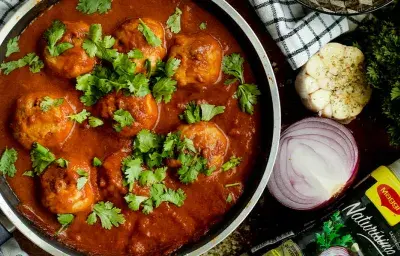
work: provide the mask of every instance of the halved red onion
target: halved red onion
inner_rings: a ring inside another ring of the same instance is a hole
[[[334,246],[336,247],[332,247],[324,251],[319,255],[321,256],[350,256],[350,254],[348,250],[346,248],[338,246]]]
[[[358,149],[354,138],[350,131],[342,125],[330,119],[320,118],[308,118],[294,124],[284,131],[281,137],[280,147],[274,169],[273,173],[268,184],[269,192],[280,202],[287,207],[298,210],[309,210],[318,208],[323,206],[340,194],[346,188],[351,184],[358,170]]]

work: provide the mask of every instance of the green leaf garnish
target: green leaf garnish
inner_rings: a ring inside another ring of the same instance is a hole
[[[89,120],[88,122],[91,127],[95,128],[103,125],[104,123],[101,119],[91,116],[90,115]]]
[[[97,12],[97,13],[102,14],[107,13],[111,8],[112,3],[111,5],[112,0],[79,0],[78,4],[76,8],[79,11],[85,14],[93,14]]]
[[[129,189],[130,191],[133,187],[134,182],[139,179],[140,174],[142,171],[142,161],[139,157],[135,159],[131,157],[128,157],[122,160],[122,170],[124,174],[125,179],[130,189]]]
[[[12,54],[15,53],[20,52],[20,49],[18,44],[19,38],[19,36],[12,38],[8,41],[7,46],[7,48],[6,55],[4,56],[8,57]]]
[[[112,62],[118,57],[118,53],[116,49],[112,49],[115,43],[115,39],[110,36],[106,36],[103,38],[102,28],[101,24],[92,24],[90,27],[88,37],[83,43],[82,47],[90,57],[96,57]]]
[[[117,122],[117,123],[113,125],[114,129],[118,132],[121,132],[123,128],[128,126],[132,126],[133,122],[135,121],[131,114],[127,111],[122,109],[118,109],[120,110],[115,111],[113,116],[113,120]]]
[[[228,203],[230,203],[234,200],[233,199],[232,193],[229,193],[226,199],[227,204]]]
[[[224,113],[226,107],[222,106],[217,106],[208,104],[204,104],[198,105],[194,102],[189,102],[187,106],[186,105],[186,109],[180,117],[181,119],[186,121],[189,124],[191,124],[202,121],[209,121],[216,115]]]
[[[36,175],[40,175],[49,165],[53,163],[56,159],[54,155],[50,150],[36,142],[35,142],[32,147],[30,154],[32,163],[32,168],[34,172]]]
[[[17,171],[16,167],[15,166],[15,161],[16,163],[18,157],[18,153],[15,149],[11,148],[11,149],[6,148],[2,155],[0,159],[0,170],[4,176],[6,175],[10,177],[14,177]]]
[[[227,171],[237,166],[241,163],[242,159],[243,158],[232,156],[229,161],[223,164],[221,168],[222,168],[223,171]]]
[[[109,230],[114,226],[117,227],[121,224],[125,223],[125,219],[123,214],[121,214],[121,209],[114,207],[113,203],[109,202],[100,202],[96,204],[95,204],[93,208],[93,212],[88,216],[87,221],[88,224],[91,225],[95,224],[97,221],[97,217],[100,218],[101,224],[102,227]]]
[[[67,168],[69,164],[69,161],[66,160],[62,158],[60,158],[54,161],[59,167],[63,168]]]
[[[140,205],[146,200],[148,199],[148,197],[142,196],[138,196],[134,194],[130,193],[128,195],[124,197],[125,201],[128,203],[128,207],[132,210],[134,211],[138,211],[140,209]]]
[[[64,101],[64,98],[54,99],[48,96],[45,96],[40,103],[40,105],[39,105],[42,111],[42,112],[46,112],[50,110],[50,109],[54,107],[58,107],[62,105]]]
[[[207,23],[206,22],[202,22],[199,26],[200,29],[202,30],[206,30],[207,28]]]
[[[177,6],[175,12],[175,13],[171,15],[168,19],[166,23],[167,24],[167,28],[171,30],[171,32],[176,34],[180,32],[181,30],[181,18],[182,12]]]
[[[150,28],[144,23],[142,19],[139,19],[140,23],[138,27],[138,29],[143,35],[145,37],[148,44],[153,47],[157,47],[161,45],[162,42],[160,38],[158,38]]]
[[[143,52],[142,51],[138,49],[134,49],[134,50],[129,51],[127,54],[129,58],[137,59],[141,59],[144,58]]]
[[[153,184],[158,183],[164,180],[166,176],[167,167],[163,167],[161,168],[157,168],[154,172],[149,170],[143,171],[140,173],[139,178],[139,182],[141,186],[149,186]]]
[[[33,73],[38,73],[44,66],[44,64],[35,53],[30,53],[18,60],[14,61],[7,62],[3,62],[0,66],[0,71],[3,71],[5,75],[9,74],[13,71],[19,68],[26,67],[24,66],[29,66],[30,71]]]
[[[64,231],[74,220],[75,216],[72,214],[58,214],[57,217],[58,222],[62,225],[61,226],[59,230],[57,231],[55,235],[58,235]]]
[[[165,103],[167,103],[171,101],[172,95],[176,90],[176,86],[177,82],[176,81],[171,79],[172,78],[164,77],[166,78],[161,78],[153,87],[152,93],[157,102],[160,103],[163,99]]]
[[[93,161],[92,163],[94,167],[98,167],[102,166],[102,162],[99,158],[95,157],[94,156]]]
[[[82,122],[88,119],[88,117],[92,114],[89,112],[85,109],[83,109],[80,113],[73,115],[68,116],[70,120],[75,121],[81,124],[82,123],[84,123]]]
[[[149,152],[153,149],[156,149],[160,147],[160,138],[157,134],[153,133],[149,130],[143,129],[137,135],[134,142],[134,148],[140,150],[141,153],[145,153]]]
[[[206,172],[207,170],[207,160],[202,157],[198,155],[196,155],[181,153],[178,158],[178,159],[181,163],[182,166],[179,168],[177,172],[179,176],[180,181],[185,184],[193,183],[193,182],[197,180],[198,175],[202,172]]]
[[[176,71],[179,67],[181,63],[181,60],[179,59],[173,58],[169,58],[166,64],[165,65],[165,75],[170,78],[171,77],[176,73]]]
[[[63,36],[66,31],[66,27],[65,24],[58,20],[54,20],[52,24],[49,29],[47,29],[44,35],[46,39],[48,44],[47,49],[51,56],[58,56],[64,52],[65,51],[74,47],[72,44],[67,42],[61,43],[57,45],[57,43]]]
[[[84,186],[85,186],[88,181],[88,177],[89,175],[87,171],[86,173],[86,171],[82,169],[78,169],[77,172],[79,176],[80,174],[80,178],[78,178],[77,183],[77,188],[78,190],[82,190]]]
[[[239,99],[239,105],[242,111],[252,115],[254,111],[254,105],[257,104],[257,96],[261,95],[261,93],[255,84],[243,84],[238,87],[238,89],[234,97],[238,99]]]
[[[35,175],[33,171],[29,170],[30,171],[25,171],[23,174],[23,176],[32,177],[36,176]]]
[[[233,76],[235,79],[239,80],[240,83],[243,84],[245,83],[244,78],[244,67],[243,69],[244,58],[241,57],[240,54],[235,53],[231,53],[233,54],[224,57],[223,60],[222,69],[225,74]]]

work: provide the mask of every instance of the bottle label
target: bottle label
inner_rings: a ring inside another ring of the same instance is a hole
[[[372,177],[378,182],[366,191],[366,195],[379,211],[388,223],[390,226],[394,226],[400,222],[400,182],[388,168],[384,166],[380,167],[372,173]]]
[[[303,254],[301,250],[298,245],[291,240],[288,240],[282,244],[278,247],[267,252],[268,253],[263,254],[263,256],[303,256]]]

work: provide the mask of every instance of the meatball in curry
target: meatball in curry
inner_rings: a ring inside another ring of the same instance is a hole
[[[91,207],[95,200],[94,192],[90,180],[91,170],[90,166],[82,161],[76,161],[75,164],[73,159],[69,164],[67,168],[63,168],[53,164],[40,176],[40,180],[42,189],[42,204],[50,210],[51,212],[59,214],[70,213],[75,213],[91,209]],[[77,183],[80,178],[84,178],[86,182],[81,181]]]
[[[174,78],[180,87],[184,87],[189,85],[193,85],[201,87],[206,87],[215,84],[218,80],[220,76],[223,54],[220,43],[211,35],[203,33],[192,35],[177,35],[169,53],[169,58],[176,58],[182,61],[174,76]]]
[[[149,60],[153,70],[156,65],[157,61],[161,60],[165,57],[167,52],[165,44],[165,33],[163,25],[159,22],[152,19],[146,18],[142,19],[132,19],[125,22],[119,27],[115,33],[116,42],[114,47],[120,52],[127,53],[132,50],[136,49],[140,50],[143,54],[143,58],[133,60],[136,64],[136,72],[146,72],[145,64],[146,60]],[[160,39],[161,41],[160,45],[156,46],[153,46],[148,43],[142,32],[140,32],[139,27],[144,24],[149,27],[156,37]]]
[[[155,100],[151,94],[149,94],[143,97],[127,96],[121,93],[111,93],[102,98],[97,105],[101,118],[113,120],[114,114],[117,110],[124,110],[130,113],[134,120],[132,124],[128,126],[123,127],[119,134],[125,137],[130,137],[134,136],[138,133],[143,129],[153,129],[156,124],[158,120],[159,113],[158,106]]]
[[[91,72],[94,68],[96,63],[96,59],[90,57],[82,47],[82,45],[86,36],[89,31],[89,25],[83,22],[63,22],[66,27],[66,31],[61,39],[60,39],[59,43],[70,43],[74,46],[72,48],[67,50],[58,56],[52,56],[46,46],[44,53],[44,59],[47,66],[54,72],[60,76],[67,78],[75,78],[81,75]]]
[[[75,112],[66,98],[56,94],[48,93],[31,93],[22,97],[17,100],[16,109],[11,126],[14,136],[26,149],[30,149],[33,143],[37,142],[46,147],[60,149],[69,136],[75,124],[67,117]]]
[[[198,122],[198,123],[187,125],[181,125],[178,129],[181,133],[181,137],[191,139],[193,142],[195,147],[202,155],[208,162],[208,168],[212,168],[214,167],[217,169],[221,167],[224,161],[224,158],[228,149],[229,141],[227,137],[224,132],[220,129],[218,125],[212,122]]]

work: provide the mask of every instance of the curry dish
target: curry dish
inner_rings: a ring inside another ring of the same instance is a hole
[[[260,121],[260,111],[257,105],[258,90],[245,53],[224,23],[193,0],[78,1],[62,0],[47,10],[26,28],[19,38],[9,42],[6,61],[1,65],[0,86],[0,150],[3,154],[0,163],[0,169],[20,201],[19,210],[45,233],[72,248],[90,255],[168,255],[184,245],[197,240],[222,218],[242,194],[257,156]],[[92,6],[96,1],[105,5]]]

